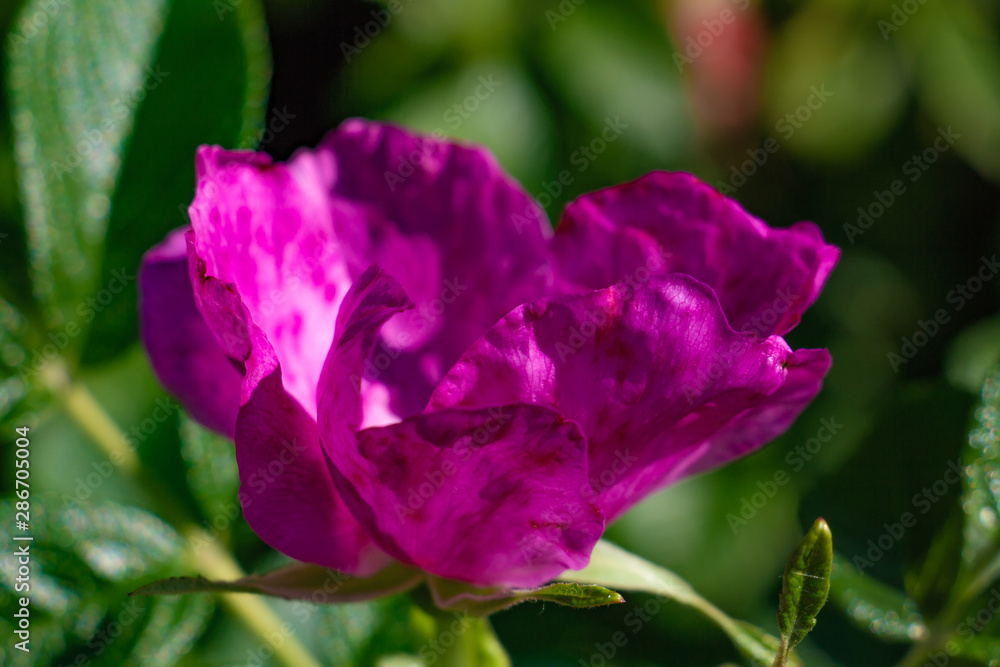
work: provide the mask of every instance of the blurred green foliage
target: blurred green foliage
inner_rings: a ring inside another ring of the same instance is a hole
[[[777,226],[813,219],[844,255],[825,293],[788,340],[793,347],[830,347],[835,363],[823,393],[784,437],[750,458],[659,493],[621,519],[608,534],[614,541],[685,576],[699,592],[733,615],[771,629],[785,558],[815,516],[826,516],[835,534],[841,585],[799,651],[809,666],[894,665],[926,628],[922,615],[940,612],[981,551],[960,553],[964,484],[936,485],[966,450],[969,417],[989,369],[1000,359],[997,281],[966,297],[959,291],[997,251],[1000,190],[1000,8],[988,0],[655,1],[651,0],[403,0],[381,4],[328,0],[90,2],[35,2],[47,26],[33,29],[19,2],[0,4],[0,31],[7,35],[0,140],[0,439],[0,489],[9,497],[14,477],[13,425],[32,425],[32,498],[51,541],[91,515],[94,537],[73,557],[45,559],[46,596],[35,625],[47,656],[32,664],[68,664],[79,654],[98,664],[217,664],[252,663],[260,642],[204,597],[149,604],[123,639],[99,657],[88,639],[116,621],[128,590],[181,569],[160,497],[122,472],[98,476],[107,458],[48,396],[18,379],[51,342],[124,430],[135,432],[135,451],[186,514],[234,552],[247,571],[261,571],[282,562],[238,517],[221,522],[220,509],[235,501],[232,450],[175,412],[149,432],[142,428],[164,396],[138,346],[134,281],[87,322],[77,308],[119,272],[133,276],[143,252],[184,220],[194,181],[193,149],[202,142],[263,149],[282,159],[350,116],[362,115],[486,144],[556,221],[567,200],[657,169],[683,169],[728,188],[750,211]],[[585,611],[526,605],[495,616],[494,625],[517,665],[592,665],[596,645],[624,630],[630,638],[609,664],[699,666],[739,660],[719,630],[677,605],[666,605],[633,633],[627,616],[652,598],[631,594],[624,605]],[[373,664],[377,654],[417,652],[421,612],[400,597],[374,603],[322,608],[302,619],[285,603],[271,603],[303,642],[332,664]],[[60,178],[54,168],[104,116],[88,116],[145,81],[147,66],[169,74],[108,133],[98,154]],[[1000,622],[990,620],[967,646],[968,654],[983,661],[1000,641]],[[982,497],[973,495],[985,524],[964,530],[983,545],[997,539]],[[591,159],[586,152],[611,119],[628,126]],[[49,30],[46,49],[19,51],[14,46],[34,29]],[[917,524],[897,539],[878,541],[908,511]],[[63,346],[53,339],[71,322],[82,326]],[[817,438],[824,420],[841,425],[826,443]],[[852,567],[856,556],[874,561],[861,578]],[[942,132],[958,136],[946,151],[934,145]],[[792,480],[766,493],[781,470]],[[689,38],[709,43],[693,58]],[[12,655],[6,628],[0,658]]]

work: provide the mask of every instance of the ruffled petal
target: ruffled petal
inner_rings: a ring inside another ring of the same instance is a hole
[[[571,291],[600,289],[620,281],[643,283],[649,276],[683,272],[710,286],[717,294],[731,325],[738,330],[754,332],[761,336],[788,333],[800,320],[802,313],[815,301],[838,260],[839,248],[826,244],[818,227],[806,221],[785,229],[771,228],[711,187],[686,173],[652,172],[636,181],[585,195],[568,206],[552,243],[562,285]]]
[[[547,261],[551,229],[544,212],[503,169],[487,150],[416,135],[394,126],[351,119],[325,138],[316,152],[326,162],[331,197],[369,211],[378,228],[394,230],[370,235],[368,262],[377,263],[400,282],[416,307],[389,320],[382,331],[383,364],[369,369],[368,377],[386,385],[390,391],[394,413],[404,417],[421,412],[434,386],[466,347],[516,305],[548,295],[552,277]]]
[[[238,363],[229,357],[215,339],[197,308],[188,274],[188,259],[184,228],[173,232],[144,256],[139,275],[139,296],[140,334],[155,372],[162,383],[185,407],[196,420],[210,429],[232,438],[240,401],[240,389],[243,377],[242,357]]]
[[[831,360],[824,350],[791,351],[781,337],[760,338],[731,329],[712,289],[687,276],[673,275],[663,278],[654,277],[639,285],[617,284],[601,291],[544,300],[517,308],[468,349],[437,388],[428,405],[428,411],[458,407],[481,408],[520,401],[552,407],[581,426],[589,442],[589,479],[609,522],[653,490],[752,451],[782,433],[818,392]]]
[[[564,420],[556,411],[540,406],[517,404],[479,410],[452,409],[421,415],[391,426],[358,430],[364,418],[357,382],[383,323],[411,305],[400,285],[375,266],[356,283],[344,303],[338,323],[337,339],[325,366],[319,393],[321,438],[339,489],[356,515],[384,549],[397,558],[440,576],[482,585],[535,586],[554,577],[567,568],[583,568],[604,528],[604,519],[587,478],[587,442],[577,426]]]

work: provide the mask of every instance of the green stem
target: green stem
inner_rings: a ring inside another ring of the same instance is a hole
[[[437,633],[436,642],[443,652],[436,663],[442,667],[511,667],[511,662],[509,657],[496,635],[488,619],[468,616],[452,615],[442,615],[435,618]]]
[[[420,653],[422,657],[427,649],[436,656],[434,664],[443,667],[511,667],[511,660],[487,618],[471,616],[462,613],[445,611],[437,607],[426,585],[411,590],[409,595],[414,604],[411,614],[411,626],[426,639]]]
[[[169,493],[143,465],[136,453],[128,444],[127,437],[84,384],[71,382],[65,364],[53,362],[47,370],[47,383],[56,395],[62,398],[66,411],[78,425],[108,456],[121,470],[139,481],[148,490],[153,489],[160,504],[167,508],[181,508],[182,503],[169,497]],[[248,629],[270,645],[277,660],[288,667],[322,667],[319,663],[294,636],[282,636],[283,641],[275,643],[268,638],[283,624],[267,603],[258,596],[243,594],[220,594],[219,598],[231,613]],[[161,512],[185,539],[185,560],[204,577],[213,580],[231,580],[243,577],[245,573],[230,553],[224,549],[199,526],[175,510]],[[193,548],[194,543],[200,545],[196,554]]]
[[[784,638],[782,639],[774,661],[772,667],[785,667],[788,659],[788,652]]]

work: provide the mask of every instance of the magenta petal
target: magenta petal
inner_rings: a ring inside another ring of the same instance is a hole
[[[418,135],[393,126],[351,119],[325,138],[316,153],[331,160],[331,197],[368,210],[396,233],[382,238],[372,235],[368,262],[377,263],[400,282],[416,307],[387,321],[381,335],[394,361],[378,371],[378,379],[393,391],[395,412],[403,417],[421,413],[434,386],[467,346],[515,306],[548,295],[551,281],[547,244],[552,232],[544,212],[484,148],[452,143]]]
[[[385,550],[405,562],[412,563],[436,575],[482,585],[535,586],[569,568],[583,568],[605,525],[587,478],[587,444],[578,427],[546,407],[520,404],[481,410],[450,409],[418,416],[391,426],[357,431],[364,418],[356,381],[384,322],[410,305],[398,282],[373,267],[352,287],[339,316],[337,340],[326,363],[319,390],[321,437],[339,488],[353,510]]]
[[[369,423],[388,423],[422,411],[435,384],[464,348],[513,307],[548,294],[553,279],[547,262],[550,231],[544,212],[501,168],[487,150],[422,137],[384,124],[352,120],[328,135],[316,149],[298,151],[288,163],[273,164],[268,155],[203,147],[198,152],[198,193],[190,209],[197,256],[205,263],[204,274],[234,285],[253,321],[265,331],[281,362],[285,387],[313,415],[318,372],[332,340],[334,319],[348,287],[371,263],[378,263],[399,279],[416,308],[386,323],[377,354],[391,362],[366,369],[365,401],[372,405]]]
[[[184,406],[195,419],[210,429],[232,438],[239,406],[242,377],[242,364],[229,358],[216,341],[197,308],[188,274],[188,260],[184,228],[173,232],[144,256],[139,276],[140,312],[140,332],[153,368],[161,382]]]
[[[371,574],[392,561],[376,545],[350,512],[337,492],[319,441],[316,423],[282,386],[280,369],[271,354],[255,352],[252,361],[256,366],[272,369],[256,386],[240,412],[236,428],[237,460],[241,482],[240,496],[247,522],[266,543],[292,558],[360,576]]]
[[[394,426],[366,429],[357,435],[356,452],[338,457],[347,479],[365,475],[356,489],[372,511],[373,529],[390,552],[438,576],[484,585],[526,587],[542,584],[568,569],[583,568],[604,528],[604,520],[587,479],[587,450],[585,438],[577,426],[545,407],[520,404],[480,410],[451,409],[414,417]]]
[[[586,195],[568,205],[552,245],[561,279],[572,288],[601,289],[621,280],[643,282],[650,274],[685,273],[708,285],[716,292],[731,324],[739,331],[752,331],[762,336],[788,333],[799,321],[802,313],[815,301],[839,258],[839,249],[824,242],[821,232],[813,223],[802,222],[785,229],[771,228],[711,187],[686,173],[653,172],[635,181]]]
[[[428,406],[428,411],[454,407],[481,408],[521,401],[549,406],[580,424],[589,442],[589,477],[609,522],[654,489],[752,451],[783,432],[818,392],[830,362],[825,350],[792,352],[780,337],[759,338],[732,330],[711,289],[688,276],[674,275],[633,286],[620,283],[596,292],[544,300],[515,309],[469,349],[437,388]]]
[[[241,151],[226,151],[216,147],[200,147],[197,158],[198,193],[191,207],[193,253],[198,260],[192,271],[220,281],[241,301],[246,316],[263,331],[281,363],[284,386],[309,414],[315,416],[315,388],[325,355],[332,340],[337,309],[351,282],[344,251],[334,233],[334,216],[347,215],[358,225],[365,221],[336,207],[326,197],[313,172],[315,158],[308,152],[299,152],[288,164],[272,164],[268,155]],[[247,353],[240,341],[247,333],[231,330],[244,315],[230,305],[206,319],[230,354]],[[214,301],[220,303],[229,299],[220,293]]]
[[[241,482],[240,499],[247,522],[266,543],[293,558],[358,575],[370,574],[390,562],[389,557],[379,549],[349,511],[337,491],[321,448],[315,419],[283,384],[280,360],[265,332],[254,323],[234,285],[205,274],[204,262],[195,254],[194,241],[189,233],[189,274],[199,308],[230,356],[245,359],[246,373],[241,387],[242,403],[236,421],[235,436],[236,454]]]

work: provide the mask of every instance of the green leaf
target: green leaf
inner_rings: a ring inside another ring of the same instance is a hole
[[[996,482],[1000,473],[1000,391],[1000,365],[991,371],[982,387],[981,400],[973,415],[974,424],[969,433],[969,446],[963,449],[964,472],[962,506],[966,518],[964,537],[963,559],[964,571],[972,580],[967,589],[966,597],[974,597],[989,588],[1000,576],[1000,490]]]
[[[6,645],[0,645],[0,654],[8,653],[2,663],[14,667],[43,664],[80,664],[78,657],[95,667],[109,667],[127,664],[162,666],[173,665],[188,652],[204,630],[215,606],[211,599],[129,600],[127,591],[151,576],[160,576],[176,567],[183,552],[183,539],[167,525],[144,510],[107,503],[86,507],[59,507],[57,502],[37,498],[30,511],[31,595],[31,653],[12,649],[13,630],[9,615],[0,618],[0,628]],[[0,604],[5,609],[14,609],[22,593],[15,590],[14,571],[6,568],[0,574]],[[0,503],[0,540],[14,545],[9,529],[14,526],[14,503],[6,501]]]
[[[95,292],[112,197],[136,110],[157,76],[150,68],[167,7],[165,0],[137,0],[125,4],[108,0],[68,0],[59,3],[31,0],[24,8],[21,17],[47,17],[43,25],[26,36],[18,32],[8,43],[8,77],[19,179],[35,294],[44,307],[48,325],[54,329],[77,322],[84,299]]]
[[[1000,366],[990,373],[982,387],[980,404],[975,408],[973,426],[969,433],[968,445],[963,451],[965,478],[963,482],[962,507],[966,517],[963,556],[967,571],[981,567],[984,560],[992,556],[1000,539],[1000,485],[995,484],[1000,475]],[[992,582],[983,580],[986,587]]]
[[[595,546],[589,566],[580,571],[568,570],[558,578],[563,581],[595,584],[617,590],[646,592],[651,593],[697,610],[718,625],[730,638],[743,655],[757,664],[769,665],[775,657],[778,641],[760,629],[750,624],[734,620],[701,596],[683,579],[667,569],[649,562],[609,542],[602,540]]]
[[[619,593],[601,586],[591,584],[569,583],[554,583],[526,593],[531,600],[554,602],[566,606],[577,608],[586,608],[624,603],[624,599]]]
[[[830,579],[833,560],[832,535],[828,524],[821,518],[816,521],[790,556],[785,567],[782,590],[779,602],[778,621],[782,642],[779,657],[784,658],[786,654],[803,640],[816,624],[816,617],[825,604],[830,590]],[[775,662],[775,667],[786,664],[783,658]]]
[[[835,554],[831,574],[830,598],[832,603],[844,612],[851,621],[862,631],[873,634],[887,641],[902,642],[913,642],[923,639],[928,631],[923,618],[919,612],[917,603],[899,591],[886,585],[871,577],[862,575],[843,557]]]
[[[305,599],[320,603],[332,603],[351,602],[371,599],[405,591],[417,585],[423,579],[423,572],[400,564],[391,565],[371,577],[363,578],[354,577],[307,563],[295,563],[261,575],[251,575],[232,582],[213,582],[200,577],[173,577],[157,581],[133,591],[131,595],[140,596],[176,595],[207,592],[222,593],[228,592],[261,594],[291,599]]]
[[[614,591],[599,585],[570,582],[554,583],[534,589],[516,590],[507,590],[496,588],[477,588],[463,582],[431,577],[428,582],[435,605],[440,609],[447,611],[457,611],[479,617],[486,616],[509,608],[517,604],[531,601],[550,602],[576,608],[588,608],[623,603],[625,598]]]

